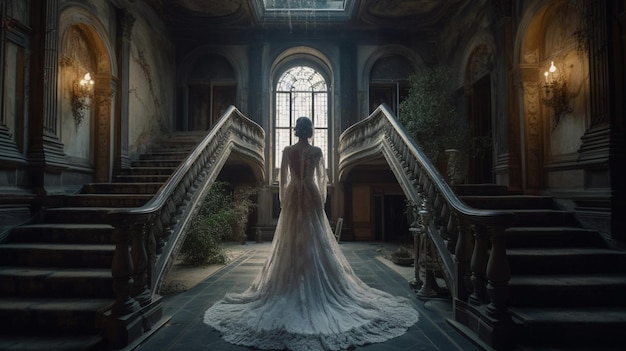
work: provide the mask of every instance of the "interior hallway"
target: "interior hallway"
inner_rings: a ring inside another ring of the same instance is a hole
[[[187,291],[167,296],[163,301],[164,315],[170,318],[168,322],[140,344],[128,348],[140,351],[208,350],[224,351],[250,350],[250,348],[233,345],[222,340],[219,333],[203,323],[203,317],[206,309],[228,292],[240,292],[246,289],[263,265],[271,247],[271,243],[248,243],[246,252],[230,263]],[[448,351],[461,350],[466,351],[481,350],[452,328],[446,321],[446,315],[452,311],[448,301],[443,300],[419,301],[407,283],[412,277],[412,268],[394,267],[392,263],[382,258],[378,249],[392,250],[392,245],[368,242],[343,242],[340,246],[357,275],[368,285],[394,294],[409,297],[420,314],[420,320],[403,335],[387,342],[356,347],[352,350],[377,351],[419,350],[424,351]]]

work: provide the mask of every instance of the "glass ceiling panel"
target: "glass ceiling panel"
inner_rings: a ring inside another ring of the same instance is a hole
[[[265,10],[305,10],[309,11],[314,10],[323,10],[325,11],[332,10],[345,11],[345,4],[347,0],[263,0]]]

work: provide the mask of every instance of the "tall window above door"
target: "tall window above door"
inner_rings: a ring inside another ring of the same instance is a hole
[[[210,53],[201,55],[188,65],[187,78],[186,84],[188,88],[187,93],[188,104],[187,111],[188,119],[179,127],[183,130],[210,130],[216,123],[228,107],[237,103],[237,92],[236,73],[233,67],[225,57],[215,54]]]
[[[399,105],[408,94],[408,87],[409,89],[408,79],[413,70],[413,66],[411,62],[404,57],[397,55],[389,55],[378,59],[372,67],[369,79],[369,113],[372,113],[379,105],[383,103],[387,104],[393,113],[398,115],[399,109]]]
[[[313,68],[306,66],[295,66],[284,72],[277,81],[275,93],[275,104],[276,108],[274,138],[274,168],[278,170],[280,166],[282,151],[286,146],[293,144],[296,140],[293,130],[297,118],[303,116],[309,117],[313,121],[314,129],[312,144],[321,148],[328,169],[328,151],[329,147],[328,116],[329,107],[328,100],[328,86],[323,76]]]

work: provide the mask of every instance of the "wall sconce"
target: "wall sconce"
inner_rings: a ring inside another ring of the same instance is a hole
[[[80,124],[84,118],[85,111],[90,108],[93,95],[93,91],[94,81],[91,77],[91,73],[86,73],[80,81],[74,82],[71,100],[72,100],[72,110],[76,125],[80,125]]]
[[[553,109],[553,127],[556,127],[561,117],[566,113],[571,112],[569,105],[570,94],[567,88],[567,82],[563,73],[558,70],[553,61],[552,60],[548,71],[544,72],[545,82],[543,88],[541,99],[542,103]]]

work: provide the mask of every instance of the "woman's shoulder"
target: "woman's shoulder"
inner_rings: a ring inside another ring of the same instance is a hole
[[[315,156],[319,156],[323,154],[322,149],[320,147],[316,146],[311,146],[311,153],[315,155]]]

